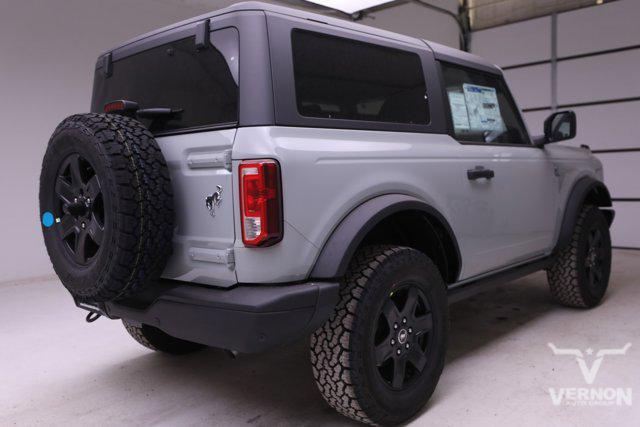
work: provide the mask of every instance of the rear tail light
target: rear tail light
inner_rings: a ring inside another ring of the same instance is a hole
[[[242,235],[243,241],[246,246],[270,246],[282,240],[282,209],[280,171],[278,163],[274,160],[252,160],[243,162],[239,165],[240,191],[240,204]]]
[[[139,108],[138,104],[136,102],[127,100],[117,100],[108,103],[104,105],[104,113],[120,114],[130,116],[134,114]]]

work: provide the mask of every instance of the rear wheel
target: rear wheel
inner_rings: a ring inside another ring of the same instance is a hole
[[[574,228],[570,244],[559,253],[554,264],[547,272],[548,280],[553,297],[562,304],[571,307],[588,308],[597,305],[602,299],[608,286],[611,264],[611,244],[608,224],[602,212],[595,206],[585,206],[581,212]]]
[[[200,350],[206,347],[204,345],[184,340],[170,336],[161,330],[152,326],[143,324],[135,324],[123,319],[123,324],[128,333],[140,344],[152,350],[166,353],[176,355],[186,354]]]
[[[448,330],[448,312],[444,284],[436,267],[426,255],[411,248],[388,246],[365,247],[354,258],[346,276],[336,311],[326,323],[314,333],[311,339],[311,360],[316,383],[325,400],[337,411],[353,419],[370,424],[394,425],[408,420],[422,408],[433,392],[443,369]]]

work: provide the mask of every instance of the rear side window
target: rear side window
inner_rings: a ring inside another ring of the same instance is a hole
[[[419,124],[429,124],[429,114],[425,82],[420,57],[415,53],[303,30],[293,30],[292,35],[292,42],[297,110],[301,116],[312,117],[398,123]]]
[[[154,133],[192,129],[225,124],[234,125],[238,120],[238,32],[234,27],[211,32],[212,45],[197,51],[194,36],[179,40],[144,51],[114,62],[112,76],[106,77],[100,68],[95,72],[92,111],[101,113],[105,104],[113,100],[124,99],[137,102],[141,108],[170,108],[183,111],[169,118],[142,119],[141,121]]]
[[[456,138],[463,141],[485,143],[522,144],[530,144],[526,132],[515,105],[505,84],[502,79],[476,71],[443,63],[442,67],[446,93],[453,131]]]

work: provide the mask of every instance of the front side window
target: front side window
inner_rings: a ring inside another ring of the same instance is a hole
[[[180,112],[172,116],[141,120],[152,132],[157,133],[224,124],[232,124],[238,121],[238,32],[234,27],[211,32],[211,46],[201,50],[196,49],[195,37],[189,37],[143,51],[113,62],[113,75],[106,77],[100,68],[95,72],[92,111],[101,112],[105,104],[115,100],[124,99],[137,102],[141,109],[154,108],[171,108]]]
[[[308,117],[413,124],[429,124],[429,114],[425,82],[420,57],[416,53],[303,30],[293,30],[292,40],[295,86],[297,110],[300,115]]]
[[[447,64],[442,65],[446,94],[454,136],[463,141],[485,143],[520,144],[529,144],[526,132],[516,108],[502,79],[475,71]]]

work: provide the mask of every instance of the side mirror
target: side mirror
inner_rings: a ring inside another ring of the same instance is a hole
[[[574,138],[576,134],[576,114],[572,111],[560,111],[552,114],[544,121],[544,144],[567,140]]]

